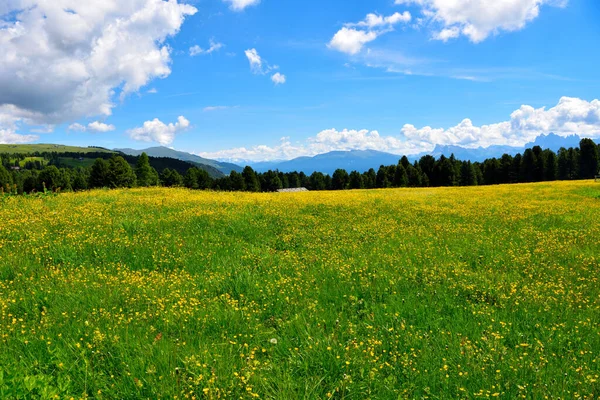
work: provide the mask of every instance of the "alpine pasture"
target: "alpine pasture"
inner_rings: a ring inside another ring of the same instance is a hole
[[[600,184],[588,181],[478,187],[262,194],[205,192],[180,189],[103,190],[42,196],[1,196],[0,205],[0,398],[90,398],[301,399],[506,398],[597,398],[600,394]]]

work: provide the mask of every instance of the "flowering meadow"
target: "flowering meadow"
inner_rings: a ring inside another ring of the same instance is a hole
[[[413,398],[589,399],[600,398],[600,184],[590,181],[480,187],[260,194],[207,192],[176,189],[104,190],[48,196],[0,197],[0,398],[195,399],[396,399]]]

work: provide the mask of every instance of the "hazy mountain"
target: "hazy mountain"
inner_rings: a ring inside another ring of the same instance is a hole
[[[141,155],[144,151],[148,156],[155,157],[161,157],[172,158],[201,165],[206,165],[216,169],[225,175],[229,175],[231,171],[241,172],[243,168],[235,164],[207,159],[185,152],[175,150],[165,147],[154,147],[146,149],[138,150],[126,148],[124,149],[114,149],[126,154],[137,156]]]
[[[264,172],[270,169],[284,172],[301,171],[309,175],[315,171],[331,174],[339,167],[348,171],[356,170],[362,172],[366,171],[371,168],[378,169],[380,165],[388,165],[397,164],[401,156],[372,150],[357,151],[335,151],[311,157],[301,157],[287,161],[248,162],[257,172]],[[550,149],[556,152],[562,147],[578,147],[581,139],[578,135],[564,137],[552,133],[538,136],[535,141],[522,147],[500,146],[490,146],[486,148],[481,147],[472,149],[458,146],[449,146],[437,145],[433,151],[409,156],[408,157],[411,162],[419,159],[425,155],[431,155],[438,158],[442,155],[448,157],[453,154],[457,159],[483,162],[487,158],[498,158],[505,154],[514,155],[534,146],[539,146],[545,149]]]
[[[580,142],[582,138],[578,135],[572,135],[565,137],[559,136],[553,133],[549,133],[548,135],[541,135],[536,138],[534,142],[526,144],[524,148],[530,148],[535,146],[539,146],[545,149],[550,149],[556,152],[562,147],[567,148],[574,147],[572,148],[579,147]]]
[[[355,170],[362,171],[366,171],[371,168],[378,169],[380,165],[386,165],[397,164],[400,158],[400,156],[372,150],[354,150],[352,151],[336,151],[323,154],[312,157],[300,157],[292,160],[275,163],[255,163],[250,165],[259,172],[263,172],[270,169],[277,169],[282,172],[302,171],[307,174],[311,174],[316,171],[331,174],[337,169],[341,168],[350,171]]]
[[[414,159],[418,159],[422,156],[427,155],[431,155],[438,159],[442,155],[448,157],[454,154],[455,157],[460,160],[468,160],[474,162],[481,162],[489,158],[500,157],[504,154],[516,155],[518,153],[523,151],[523,148],[506,146],[490,146],[486,148],[481,147],[473,149],[458,146],[446,145],[448,146],[437,145],[432,152],[424,153],[411,157]]]

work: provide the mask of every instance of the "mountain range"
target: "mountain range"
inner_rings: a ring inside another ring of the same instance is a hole
[[[264,172],[270,169],[283,172],[302,171],[307,174],[311,174],[316,171],[328,174],[332,174],[336,169],[341,168],[349,171],[356,170],[362,172],[372,168],[376,170],[382,165],[391,165],[397,163],[402,156],[373,150],[353,150],[351,151],[335,151],[311,157],[301,157],[286,161],[260,162],[246,162],[258,172]],[[479,147],[474,149],[457,146],[449,146],[437,145],[433,151],[407,156],[411,162],[417,160],[426,155],[431,155],[438,158],[442,155],[448,157],[453,154],[459,160],[468,160],[474,162],[481,162],[489,158],[498,158],[505,154],[515,155],[535,146],[539,146],[545,149],[550,149],[556,152],[562,147],[578,147],[581,137],[577,135],[564,137],[552,133],[538,136],[534,142],[528,143],[522,147],[500,146]]]

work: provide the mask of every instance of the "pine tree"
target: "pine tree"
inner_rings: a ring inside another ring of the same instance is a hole
[[[390,187],[390,183],[387,177],[387,169],[385,166],[381,165],[378,170],[376,176],[376,187],[379,188],[385,188]]]
[[[357,171],[352,171],[349,176],[349,182],[348,187],[351,189],[363,189],[364,187],[363,176]]]
[[[246,186],[245,181],[243,175],[237,172],[232,170],[229,177],[231,182],[231,190],[234,191],[244,191],[246,190]]]
[[[394,186],[397,187],[407,187],[408,185],[408,175],[406,170],[401,161],[396,167],[396,169],[394,179]]]
[[[91,188],[100,188],[105,187],[109,185],[108,179],[109,167],[107,162],[103,158],[98,158],[94,163],[91,168],[88,187]]]
[[[130,188],[136,186],[136,175],[131,167],[123,157],[119,156],[114,156],[109,160],[108,177],[108,182],[110,187],[117,188]]]
[[[309,180],[309,186],[310,190],[318,191],[322,190],[326,190],[326,186],[325,177],[323,173],[319,172],[312,172],[314,173],[310,175]]]
[[[343,190],[347,188],[349,181],[349,176],[347,172],[343,169],[337,169],[334,173],[332,177],[332,182],[333,190]]]
[[[158,186],[158,173],[150,164],[148,155],[144,151],[138,158],[135,170],[135,174],[137,178],[137,185],[141,187]]]
[[[598,174],[599,163],[600,161],[599,159],[598,148],[594,142],[590,139],[582,139],[580,142],[579,162],[580,166],[580,172],[579,176],[583,179],[587,179],[594,178],[594,176]]]
[[[260,192],[260,184],[256,174],[254,170],[250,166],[246,166],[242,172],[242,174],[245,184],[246,190],[252,192]],[[296,181],[298,178],[296,173],[296,175]]]

